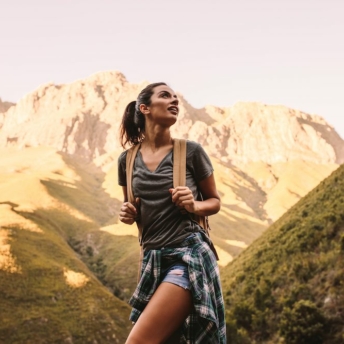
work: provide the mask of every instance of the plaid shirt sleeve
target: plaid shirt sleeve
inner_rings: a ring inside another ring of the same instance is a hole
[[[216,259],[208,244],[209,238],[202,233],[196,233],[195,235],[187,239],[177,248],[167,248],[159,250],[151,250],[146,253],[143,262],[141,272],[141,279],[129,303],[133,308],[130,317],[131,321],[136,322],[160,283],[161,265],[161,260],[162,256],[168,256],[184,262],[188,265],[189,276],[191,284],[191,290],[194,306],[194,312],[188,316],[183,325],[183,333],[181,339],[181,343],[192,344],[226,344],[226,331],[224,305],[219,275],[219,271]]]

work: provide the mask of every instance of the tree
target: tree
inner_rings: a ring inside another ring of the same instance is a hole
[[[319,344],[323,343],[323,339],[325,323],[325,319],[320,310],[311,301],[305,300],[300,300],[294,304],[292,308],[286,307],[282,312],[280,324],[280,332],[288,344]]]

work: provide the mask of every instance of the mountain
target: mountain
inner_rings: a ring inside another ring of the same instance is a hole
[[[230,264],[221,271],[226,302],[229,343],[246,343],[335,344],[343,343],[344,302],[343,289],[344,263],[344,164],[296,204],[268,229]]]
[[[182,112],[175,132],[201,143],[208,151],[210,155],[217,157],[225,162],[231,162],[235,164],[261,161],[270,164],[295,160],[309,161],[319,163],[344,163],[344,142],[331,126],[329,126],[320,116],[313,116],[282,106],[276,106],[257,103],[238,103],[230,108],[220,108],[212,106],[208,106],[201,110],[194,109],[182,99]]]
[[[92,160],[97,157],[120,148],[118,140],[118,127],[125,107],[129,101],[135,100],[139,92],[147,83],[130,84],[120,72],[99,72],[88,78],[64,85],[46,84],[26,96],[6,112],[0,136],[0,147],[16,146],[20,147],[33,146],[49,146],[70,154],[75,154]],[[344,163],[344,148],[343,141],[333,128],[318,116],[311,116],[302,112],[281,106],[272,106],[256,103],[238,103],[230,108],[221,108],[210,106],[200,109],[193,108],[180,94],[180,112],[177,123],[173,128],[173,135],[200,142],[209,153],[227,163],[244,163],[258,161],[270,164],[295,160],[300,160],[318,163]]]

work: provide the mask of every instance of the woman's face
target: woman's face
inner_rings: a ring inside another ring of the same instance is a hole
[[[140,107],[141,111],[147,118],[160,124],[172,125],[176,122],[179,111],[178,103],[179,104],[178,98],[174,91],[169,87],[165,85],[161,85],[154,88],[154,91],[151,97],[151,103],[149,106],[141,105]]]

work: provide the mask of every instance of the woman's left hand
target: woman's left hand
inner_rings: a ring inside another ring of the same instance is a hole
[[[183,214],[186,211],[191,213],[195,213],[196,211],[196,202],[193,196],[192,192],[188,187],[184,186],[178,186],[177,188],[173,188],[169,189],[170,194],[171,193],[172,197],[172,201],[182,212]]]

